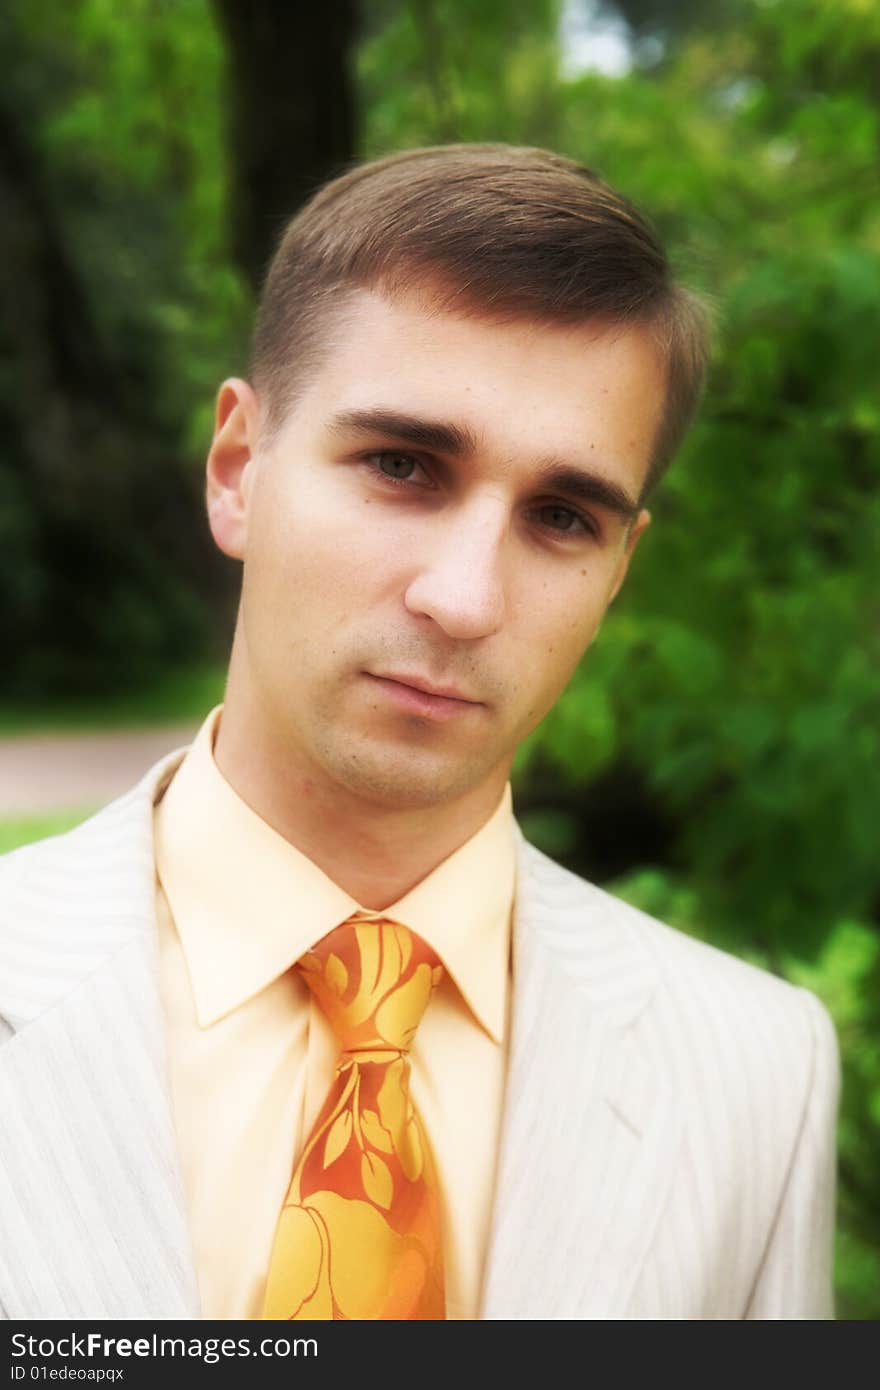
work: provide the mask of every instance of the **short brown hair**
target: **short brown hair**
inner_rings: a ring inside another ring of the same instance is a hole
[[[667,362],[667,399],[643,494],[659,480],[673,458],[699,403],[709,355],[708,315],[700,298],[674,281],[660,238],[638,211],[594,172],[565,157],[543,149],[490,143],[425,146],[356,166],[319,189],[287,225],[267,273],[260,300],[252,348],[251,378],[264,403],[269,431],[281,424],[304,380],[329,350],[328,322],[354,288],[372,288],[392,296],[426,285],[438,306],[489,318],[567,323],[598,318],[617,323],[646,323],[655,330]]]

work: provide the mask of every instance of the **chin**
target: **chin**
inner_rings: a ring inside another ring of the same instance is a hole
[[[412,810],[422,809],[454,800],[473,788],[489,774],[482,764],[478,767],[462,758],[452,759],[410,752],[394,755],[385,750],[366,749],[357,751],[347,750],[346,754],[333,760],[325,759],[324,766],[337,783],[353,795],[389,809]]]

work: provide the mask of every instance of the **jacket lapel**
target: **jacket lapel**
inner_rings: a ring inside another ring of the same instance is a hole
[[[31,883],[26,868],[18,884],[18,914],[35,928],[23,936],[19,977],[27,982],[29,965],[35,982],[33,995],[24,990],[15,1034],[0,1050],[0,1303],[9,1318],[198,1318],[200,1313],[172,1115],[156,951],[151,824],[153,790],[181,759],[180,751],[156,766],[136,789],[58,843],[53,858],[43,845],[39,881]]]
[[[5,905],[38,928],[35,958],[18,972],[36,983],[20,1006],[1,998],[0,1008],[19,1030],[0,1050],[0,1310],[11,1318],[197,1318],[201,1317],[173,1119],[155,936],[152,806],[157,787],[171,776],[185,750],[176,751],[150,771],[136,789],[59,842],[54,861],[41,846],[41,882],[31,884],[25,866]],[[654,970],[629,921],[627,909],[549,861],[520,837],[514,940],[514,990],[507,1092],[482,1315],[485,1319],[607,1318],[621,1316],[644,1259],[668,1190],[680,1132],[674,1089],[657,1063],[647,1006],[654,989]]]
[[[681,1133],[680,1108],[668,1073],[658,1061],[648,1005],[655,987],[653,963],[633,930],[626,907],[558,867],[521,839],[514,937],[514,988],[509,1065],[495,1203],[481,1317],[488,1319],[608,1319],[622,1316],[648,1250],[668,1192]]]

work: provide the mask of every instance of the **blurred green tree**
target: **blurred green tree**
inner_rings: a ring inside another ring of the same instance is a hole
[[[319,185],[353,159],[356,145],[354,96],[350,68],[358,18],[354,0],[335,0],[331,5],[295,6],[284,0],[213,0],[213,7],[226,42],[228,96],[227,140],[231,158],[230,183],[230,217],[235,258],[252,284],[257,288],[279,233],[290,214]]]
[[[61,11],[49,0],[12,0],[0,13],[0,36],[8,74],[0,100],[0,190],[6,215],[0,228],[0,414],[4,443],[0,466],[0,641],[12,657],[4,664],[3,697],[34,700],[142,685],[173,664],[226,653],[238,571],[218,557],[203,520],[201,473],[216,383],[232,369],[244,370],[253,290],[279,225],[315,183],[353,155],[353,114],[345,56],[353,36],[354,9],[349,3],[306,11],[272,0],[247,5],[217,0],[220,34],[206,0],[183,0],[172,6],[135,0],[122,11],[109,0],[74,0]]]

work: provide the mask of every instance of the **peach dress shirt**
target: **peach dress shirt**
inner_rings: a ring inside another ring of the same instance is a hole
[[[160,979],[167,1029],[172,1096],[203,1315],[207,1319],[259,1319],[276,1220],[297,1158],[329,1088],[338,1054],[328,1023],[291,966],[310,946],[361,906],[252,810],[221,775],[212,756],[222,705],[211,712],[154,810]],[[477,1319],[491,1216],[507,1056],[511,920],[515,881],[515,852],[510,784],[492,816],[467,842],[380,916],[396,918],[429,941],[447,970],[418,1029],[412,1052],[412,1092],[434,1149],[444,1203],[447,1318]]]

